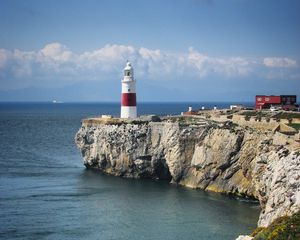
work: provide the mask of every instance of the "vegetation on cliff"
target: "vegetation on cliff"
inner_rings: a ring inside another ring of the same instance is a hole
[[[263,228],[258,228],[250,235],[255,238],[252,239],[255,240],[299,240],[300,238],[300,210],[299,212],[295,213],[291,216],[284,216],[277,219],[271,223],[269,227]]]

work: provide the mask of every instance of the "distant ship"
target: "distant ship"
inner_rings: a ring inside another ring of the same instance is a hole
[[[52,103],[56,104],[57,103],[64,103],[61,101],[53,100]]]

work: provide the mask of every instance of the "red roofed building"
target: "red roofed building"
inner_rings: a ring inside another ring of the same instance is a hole
[[[276,96],[256,95],[255,108],[255,109],[259,110],[264,109],[270,109],[271,106],[277,107],[281,107],[284,110],[290,110],[297,107],[296,102],[297,102],[296,97],[296,95],[284,95]]]

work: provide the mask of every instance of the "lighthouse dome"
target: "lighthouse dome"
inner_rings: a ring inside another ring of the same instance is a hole
[[[127,61],[126,66],[124,69],[125,70],[131,70],[132,69],[131,62]]]
[[[133,79],[133,67],[132,67],[130,62],[128,61],[127,60],[126,67],[124,69],[124,75],[125,77]]]

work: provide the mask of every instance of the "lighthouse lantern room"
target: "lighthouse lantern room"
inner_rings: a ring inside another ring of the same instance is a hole
[[[128,60],[126,66],[124,69],[124,76],[122,82],[122,89],[121,110],[121,118],[135,118],[137,117],[136,98],[136,82],[134,78],[134,74],[133,69],[131,64]]]

